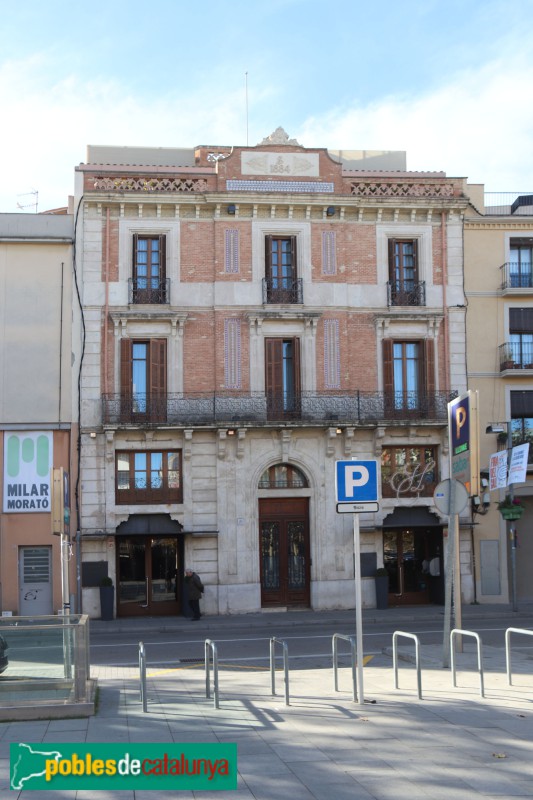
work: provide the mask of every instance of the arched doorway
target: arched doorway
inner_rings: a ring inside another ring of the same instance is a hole
[[[117,616],[164,616],[181,614],[182,604],[183,546],[182,526],[165,514],[147,515],[131,515],[127,521],[118,526],[116,538],[117,590]]]
[[[309,531],[309,497],[288,496],[259,499],[259,540],[261,583],[261,607],[310,607],[310,554]],[[308,486],[307,480],[301,471],[289,464],[277,464],[264,471],[259,484],[259,488],[276,490],[285,489],[294,491]]]

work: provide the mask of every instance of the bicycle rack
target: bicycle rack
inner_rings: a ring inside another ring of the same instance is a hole
[[[422,684],[421,677],[420,654],[420,642],[418,636],[411,633],[400,631],[395,631],[393,634],[393,663],[395,688],[399,689],[398,680],[398,665],[397,642],[398,637],[406,637],[415,641],[415,654],[416,662],[417,682],[418,698],[422,700]]]
[[[210,683],[210,650],[212,654],[213,664],[213,678],[214,700],[214,707],[218,709],[219,707],[219,694],[218,671],[218,657],[216,643],[209,639],[205,639],[205,665],[206,687],[206,698],[211,698]]]
[[[458,635],[469,636],[476,639],[477,644],[478,670],[480,678],[480,693],[481,697],[484,697],[484,680],[483,673],[482,650],[482,644],[480,636],[475,632],[459,629],[453,629],[450,634],[451,671],[452,670],[453,687],[456,687],[456,670],[454,642],[455,636]]]
[[[507,673],[508,685],[512,686],[511,665],[510,633],[515,633],[525,635],[533,636],[533,631],[525,629],[511,627],[506,629],[505,636],[506,660],[506,671]]]
[[[276,696],[275,683],[275,647],[276,643],[282,645],[283,649],[284,680],[285,688],[285,705],[290,706],[289,693],[289,676],[288,653],[288,646],[286,642],[275,637],[271,637],[270,642],[270,663],[271,687],[272,695]]]
[[[139,642],[139,661],[140,683],[140,699],[142,703],[143,712],[147,712],[147,701],[146,678],[146,654],[143,642]]]
[[[352,685],[353,689],[353,699],[356,703],[358,699],[357,683],[356,660],[356,637],[335,633],[332,638],[332,650],[334,681],[334,690],[339,692],[338,685],[338,639],[349,641],[351,648]],[[362,697],[360,702],[363,702]]]

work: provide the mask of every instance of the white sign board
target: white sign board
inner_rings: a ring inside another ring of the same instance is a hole
[[[3,509],[4,513],[50,513],[51,507],[50,470],[53,464],[53,434],[49,432],[18,432],[4,435],[4,464]]]
[[[507,471],[508,457],[507,450],[503,450],[490,455],[489,460],[489,489],[490,491],[507,487]]]
[[[509,467],[508,482],[509,486],[516,483],[521,483],[526,481],[528,457],[529,451],[529,443],[524,444],[513,447],[511,454],[511,458]]]

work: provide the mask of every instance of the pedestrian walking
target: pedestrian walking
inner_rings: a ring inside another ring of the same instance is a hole
[[[188,597],[189,605],[193,614],[191,622],[201,619],[200,606],[200,600],[204,590],[203,584],[199,576],[191,569],[187,568],[185,571],[185,578],[188,588]]]

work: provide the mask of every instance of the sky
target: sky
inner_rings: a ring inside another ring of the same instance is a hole
[[[465,177],[493,192],[533,192],[533,0],[382,0],[378,3],[359,0],[338,0],[332,5],[316,0],[205,0],[198,2],[175,0],[94,0],[90,3],[61,0],[0,0],[0,151],[1,155],[0,212],[35,212],[63,206],[74,191],[74,167],[85,161],[87,144],[193,148],[197,145],[255,145],[280,126],[303,146],[335,149],[406,150],[408,170],[441,170],[454,177]]]

